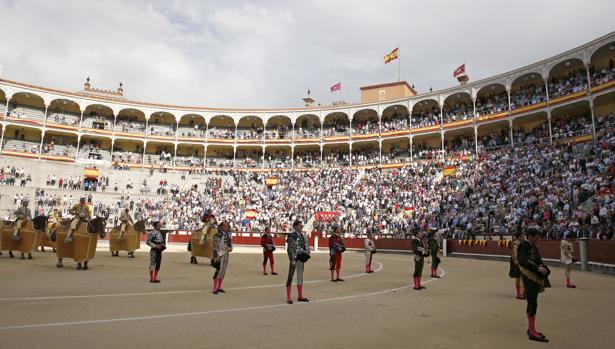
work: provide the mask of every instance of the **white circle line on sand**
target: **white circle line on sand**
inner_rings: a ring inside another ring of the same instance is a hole
[[[15,301],[33,301],[56,300],[82,299],[95,298],[127,297],[142,296],[168,295],[179,294],[198,293],[209,292],[207,289],[199,289],[197,290],[184,290],[170,291],[150,292],[128,293],[103,294],[83,295],[53,296],[20,297],[14,297],[0,298],[0,302]],[[264,288],[281,287],[286,285],[284,284],[268,284],[270,285],[247,286],[231,288],[227,288],[227,290],[243,290]],[[320,279],[318,280],[304,281],[304,284],[310,284],[330,281],[330,279]],[[347,279],[361,277],[369,274],[363,273],[352,274],[344,277]],[[374,272],[379,272],[384,268],[381,262],[374,261],[378,266]]]
[[[269,305],[248,307],[225,309],[196,312],[168,314],[154,315],[134,317],[118,318],[64,322],[24,325],[8,326],[0,327],[0,331],[51,327],[68,326],[95,324],[132,321],[162,319],[195,316],[246,311],[267,309],[283,307],[288,307],[288,304],[285,303],[281,304],[273,304]],[[344,300],[377,295],[389,293],[413,287],[407,284],[406,286],[360,294],[315,300],[308,303],[299,303],[294,306],[301,305],[306,306],[312,304]],[[428,283],[437,280],[436,278],[431,278],[423,283]],[[443,268],[440,277],[442,277],[447,273]]]

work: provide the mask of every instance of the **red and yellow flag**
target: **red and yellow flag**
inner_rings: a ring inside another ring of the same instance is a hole
[[[393,50],[388,54],[384,56],[384,63],[386,64],[398,58],[398,49],[400,48],[396,48]]]
[[[456,173],[456,167],[454,166],[448,166],[443,170],[443,174],[444,176],[448,176],[452,175]]]

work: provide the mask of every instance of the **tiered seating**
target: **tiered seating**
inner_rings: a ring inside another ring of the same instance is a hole
[[[80,119],[80,115],[69,113],[65,113],[53,112],[48,115],[47,120],[47,124],[58,124],[77,127],[79,126]]]
[[[44,111],[33,107],[25,106],[17,106],[9,110],[8,117],[11,118],[18,119],[18,121],[30,122],[34,121],[35,122],[43,123],[45,116]]]
[[[117,122],[115,128],[115,132],[131,133],[138,134],[144,134],[145,132],[145,123],[140,121],[117,120]]]
[[[37,154],[39,148],[40,142],[22,140],[10,139],[5,138],[3,147],[2,148],[3,151],[11,151],[27,153]]]
[[[202,138],[205,138],[205,130],[198,127],[197,128],[186,125],[180,125],[177,133],[178,137]]]
[[[112,131],[113,127],[113,122],[114,124],[113,118],[109,117],[102,116],[91,114],[93,115],[83,115],[82,128],[99,129]]]
[[[41,150],[41,154],[48,155],[57,156],[70,157],[74,157],[76,153],[76,148],[72,145],[52,144],[54,145],[48,144],[44,144]]]
[[[147,133],[148,135],[159,136],[171,137],[175,137],[175,125],[164,124],[150,123],[149,123],[147,127],[148,128]]]

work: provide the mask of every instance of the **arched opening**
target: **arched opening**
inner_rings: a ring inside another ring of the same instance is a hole
[[[115,129],[116,135],[136,135],[142,138],[145,134],[146,120],[145,114],[141,110],[130,108],[120,110],[117,117]]]
[[[508,121],[501,121],[488,124],[479,125],[477,131],[477,139],[479,151],[480,152],[498,150],[503,148],[510,147],[510,125]]]
[[[107,106],[98,104],[88,105],[85,110],[83,114],[83,120],[81,124],[82,130],[87,131],[94,131],[94,132],[102,130],[112,132],[114,124],[114,120],[113,113],[112,109]]]
[[[205,134],[207,126],[204,117],[200,115],[196,114],[188,114],[181,117],[179,123],[178,138],[183,138],[187,139],[194,138],[205,138]]]
[[[65,99],[56,99],[51,102],[48,110],[46,124],[47,127],[53,127],[57,125],[64,126],[60,128],[78,129],[81,116],[80,106],[76,102]]]
[[[382,164],[402,163],[410,161],[410,153],[409,149],[410,145],[408,137],[400,137],[402,138],[387,139],[382,141]]]
[[[323,123],[323,136],[349,136],[349,126],[350,124],[348,116],[344,113],[340,112],[334,112],[326,116]]]
[[[606,94],[598,96],[594,100],[594,117],[596,125],[596,132],[609,130],[615,127],[615,92],[611,92]]]
[[[114,143],[114,148],[112,161],[113,167],[121,169],[131,167],[140,167],[143,163],[143,142],[141,141],[124,139],[116,139]]]
[[[550,142],[549,135],[549,131],[547,113],[543,112],[539,112],[513,119],[513,145],[516,147],[521,147],[532,144],[539,144],[537,143],[547,144]]]
[[[440,134],[428,134],[424,135],[420,135],[412,137],[412,149],[413,159],[435,159],[439,157],[442,151],[441,148],[442,147],[441,138]]]
[[[167,138],[174,138],[176,129],[176,120],[174,115],[170,113],[166,112],[154,112],[150,117],[148,121],[147,128],[147,132],[148,136],[160,137]]]
[[[7,119],[11,121],[36,125],[42,125],[45,117],[45,104],[43,98],[35,94],[24,92],[20,92],[13,95],[10,100]]]
[[[587,90],[588,86],[587,75],[587,71],[583,62],[579,59],[570,59],[559,63],[552,68],[549,74],[549,83],[548,87],[549,93],[549,97],[551,100],[571,94]]]
[[[224,115],[217,115],[212,118],[209,123],[208,132],[208,138],[219,139],[235,139],[235,124],[232,118],[228,116]]]
[[[488,85],[483,87],[478,91],[476,101],[476,111],[478,116],[481,116],[493,114],[498,114],[509,110],[508,95],[505,86],[499,83],[494,84]]]
[[[365,109],[359,111],[354,114],[352,121],[352,134],[354,135],[379,134],[379,124],[378,115],[376,111],[371,109]]]
[[[207,152],[206,156],[207,166],[211,167],[224,168],[233,168],[233,156],[234,152],[232,146],[213,145],[209,145],[207,148]]]
[[[444,134],[444,148],[448,156],[459,156],[468,155],[475,152],[475,142],[474,131],[473,127],[464,128],[455,130],[447,131]]]
[[[350,162],[350,149],[348,143],[335,143],[333,144],[325,144],[323,147],[323,167],[332,167],[349,166]]]
[[[2,150],[3,153],[11,152],[18,153],[22,153],[26,156],[33,157],[39,153],[39,149],[42,131],[36,128],[26,127],[14,125],[7,125],[4,135]]]
[[[406,130],[409,129],[409,115],[408,110],[405,106],[401,105],[394,105],[386,108],[383,112],[381,120],[381,132]]]
[[[7,112],[7,103],[6,94],[1,88],[0,90],[0,116],[3,120],[6,116]]]
[[[298,117],[295,124],[295,139],[320,138],[321,125],[318,116],[311,114],[306,114]]]
[[[321,166],[321,154],[319,145],[299,145],[294,147],[294,168],[316,168]]]
[[[412,128],[419,128],[432,126],[440,124],[440,109],[437,101],[432,99],[424,100],[414,105],[412,111]]]
[[[237,139],[250,140],[262,140],[264,127],[262,119],[258,117],[254,116],[245,116],[240,119],[238,123],[237,132]]]
[[[593,53],[590,62],[590,74],[592,81],[592,86],[597,86],[615,80],[615,41],[603,46]]]
[[[83,135],[80,142],[78,158],[80,162],[87,163],[98,164],[111,163],[111,147],[112,143],[110,138],[104,137],[99,137]]]
[[[511,86],[511,110],[529,106],[536,104],[541,103],[546,101],[546,96],[544,80],[540,74],[536,73],[529,73],[518,77],[513,82]]]
[[[552,137],[553,141],[563,140],[589,134],[592,134],[591,113],[589,103],[588,101],[581,101],[576,103],[564,105],[553,109],[551,113],[551,117]]]
[[[159,142],[153,141],[151,142],[147,142],[145,149],[144,165],[152,169],[158,167],[163,173],[167,169],[172,166],[175,154],[175,147],[173,143]]]
[[[265,149],[265,167],[270,168],[291,168],[291,146],[267,146]]]
[[[286,139],[291,138],[292,122],[290,118],[286,116],[282,115],[278,115],[272,117],[267,121],[265,133],[265,139]]]
[[[203,145],[189,144],[179,144],[177,148],[177,154],[175,159],[175,163],[176,169],[187,170],[191,173],[200,173],[203,167],[204,163],[205,149]]]
[[[465,120],[473,118],[473,112],[474,114],[472,99],[469,93],[461,92],[460,93],[456,93],[447,97],[444,102],[443,113],[443,119],[444,123]]]
[[[261,168],[263,163],[263,150],[261,146],[238,146],[236,150],[235,161],[236,167],[241,168]]]
[[[77,150],[78,136],[72,133],[49,130],[45,133],[41,150],[42,157],[54,157],[70,159],[74,161]]]
[[[380,164],[380,147],[378,141],[370,141],[368,142],[356,142],[352,144],[351,154],[352,164],[353,166],[358,165],[376,165]]]

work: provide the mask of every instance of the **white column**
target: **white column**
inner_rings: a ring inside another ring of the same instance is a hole
[[[78,134],[78,143],[77,143],[75,159],[77,161],[79,156],[80,148],[80,144],[81,134]]]
[[[550,99],[548,85],[548,76],[547,79],[543,79],[545,84],[545,89],[547,105],[547,112],[549,135],[549,142],[551,145],[553,140],[552,136],[551,117]]]
[[[509,116],[509,131],[510,143],[511,149],[514,148],[513,130],[513,121],[511,116]]]
[[[43,127],[46,127],[46,123],[48,115],[48,107],[50,106],[46,105],[45,106],[45,110],[44,114]]]
[[[44,139],[45,134],[45,130],[43,128],[41,135],[41,140],[39,146],[39,154],[38,158],[41,159],[42,151],[42,147]]]

